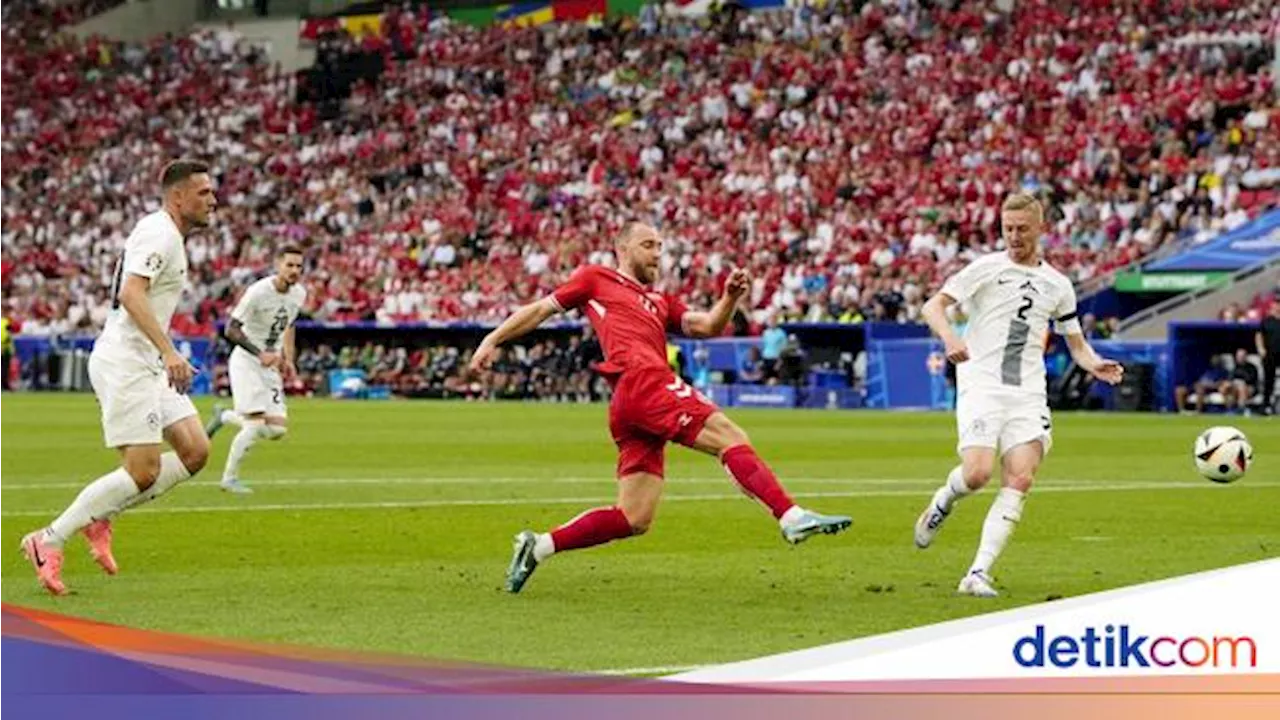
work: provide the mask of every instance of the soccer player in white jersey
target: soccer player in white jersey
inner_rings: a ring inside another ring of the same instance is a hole
[[[105,444],[119,452],[122,466],[91,482],[49,526],[26,535],[20,544],[43,586],[56,596],[68,592],[60,576],[64,544],[80,531],[86,536],[92,557],[110,575],[119,570],[111,550],[111,519],[123,510],[154,499],[204,467],[210,444],[193,404],[186,395],[195,370],[174,347],[167,330],[185,284],[188,266],[183,238],[208,224],[216,202],[208,167],[198,161],[180,160],[167,164],[162,173],[163,208],[142,218],[127,238],[123,256],[117,264],[111,294],[112,312],[91,353],[88,369],[101,412]],[[167,442],[174,451],[161,453],[162,442]]]
[[[998,595],[989,572],[1018,523],[1037,468],[1051,447],[1051,425],[1043,357],[1050,321],[1065,338],[1074,362],[1098,379],[1115,385],[1123,378],[1123,366],[1098,356],[1087,342],[1076,316],[1076,298],[1071,281],[1041,259],[1040,242],[1043,225],[1043,208],[1033,195],[1019,193],[1008,197],[1001,208],[1002,233],[1006,250],[980,257],[947,280],[939,293],[926,302],[921,315],[944,343],[947,358],[957,364],[957,422],[961,462],[937,491],[915,524],[916,546],[926,549],[959,500],[987,485],[1000,457],[1002,484],[985,520],[976,557],[957,590],[963,594],[986,597]],[[947,320],[948,308],[964,302],[970,318],[962,339]]]
[[[248,451],[259,439],[280,440],[287,432],[284,382],[296,376],[294,328],[293,324],[306,300],[306,291],[299,283],[303,262],[302,250],[294,246],[285,246],[278,252],[275,275],[258,280],[247,289],[232,313],[224,335],[235,346],[228,363],[234,406],[234,411],[216,405],[206,431],[211,438],[226,422],[241,427],[232,443],[221,483],[222,490],[242,494],[252,493],[251,489],[239,481],[240,464]]]

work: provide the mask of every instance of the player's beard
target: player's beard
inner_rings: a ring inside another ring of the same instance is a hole
[[[1008,245],[1009,255],[1017,262],[1022,263],[1026,263],[1034,261],[1038,252],[1035,242],[1024,242],[1015,244],[1011,242]]]

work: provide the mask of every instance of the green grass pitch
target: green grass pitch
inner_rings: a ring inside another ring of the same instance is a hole
[[[519,597],[500,591],[513,533],[525,527],[545,529],[614,497],[613,455],[604,406],[419,402],[349,403],[319,400],[291,403],[292,433],[283,442],[258,444],[246,461],[243,476],[258,492],[250,497],[230,497],[215,488],[234,428],[219,435],[206,472],[148,507],[116,521],[117,578],[100,574],[80,540],[69,543],[64,576],[75,595],[47,598],[17,550],[22,534],[49,521],[90,480],[114,465],[114,453],[101,447],[96,406],[89,395],[6,395],[3,404],[3,601],[126,625],[207,636],[393,652],[534,667],[643,673],[743,659],[1280,555],[1280,420],[1065,414],[1056,417],[1055,448],[1042,470],[1014,540],[995,571],[1006,593],[994,601],[955,597],[954,588],[972,556],[991,491],[965,501],[928,552],[913,548],[911,524],[954,461],[954,422],[948,414],[800,411],[731,411],[799,500],[819,510],[854,515],[852,531],[790,548],[765,511],[739,494],[714,460],[677,447],[669,451],[667,497],[648,536],[561,556],[546,562]],[[1190,451],[1197,432],[1217,420],[1239,425],[1255,444],[1256,466],[1240,483],[1221,487],[1195,476]]]

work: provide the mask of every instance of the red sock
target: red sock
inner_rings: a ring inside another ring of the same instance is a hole
[[[556,552],[585,548],[628,537],[633,534],[632,527],[621,509],[615,506],[588,510],[550,533]]]
[[[760,459],[752,447],[748,445],[738,445],[725,450],[721,457],[722,463],[743,492],[767,506],[775,518],[779,518],[795,504],[768,466]]]

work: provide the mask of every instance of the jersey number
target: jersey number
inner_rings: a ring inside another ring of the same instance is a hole
[[[666,389],[682,399],[690,397],[695,389],[690,386],[681,378],[676,378],[673,382],[666,386]]]
[[[1024,322],[1027,321],[1026,312],[1031,309],[1033,305],[1033,301],[1031,297],[1027,296],[1022,298],[1022,303],[1017,312],[1017,317]]]
[[[267,348],[274,348],[281,335],[288,326],[288,315],[282,310],[276,314],[276,315],[267,335],[265,344]]]
[[[1030,328],[1027,322],[1026,314],[1033,306],[1033,299],[1029,296],[1024,296],[1015,318],[1011,321],[1002,360],[1001,373],[1003,385],[1020,386],[1022,382],[1022,355],[1028,341]]]

